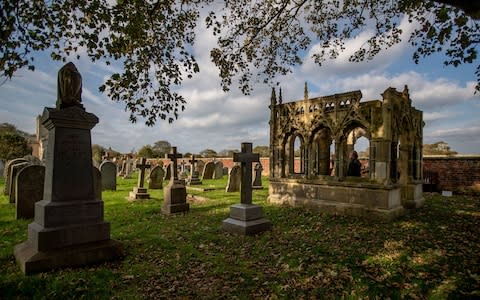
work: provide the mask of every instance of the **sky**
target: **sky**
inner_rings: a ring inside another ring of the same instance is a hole
[[[269,144],[269,110],[271,87],[258,83],[251,95],[245,96],[234,85],[229,93],[222,92],[217,68],[210,62],[209,51],[216,41],[211,32],[200,26],[197,31],[197,39],[193,50],[201,71],[182,84],[179,91],[187,100],[186,109],[173,124],[161,120],[153,127],[146,126],[141,118],[134,124],[130,123],[124,104],[114,102],[98,91],[98,87],[121,65],[106,66],[103,62],[92,63],[83,57],[79,60],[72,59],[83,78],[82,102],[86,110],[98,116],[100,121],[92,130],[92,143],[124,153],[137,151],[143,146],[162,140],[168,141],[181,152],[197,153],[205,149],[213,149],[217,152],[226,149],[240,149],[241,142],[251,142],[255,146]],[[424,112],[424,143],[447,142],[452,149],[462,154],[480,154],[480,96],[474,94],[475,78],[475,65],[463,65],[456,68],[443,66],[441,55],[435,55],[422,60],[417,66],[411,59],[413,51],[406,40],[381,53],[372,61],[357,63],[348,62],[349,55],[370,36],[370,32],[366,31],[347,41],[344,54],[320,67],[311,60],[309,55],[319,46],[314,42],[305,55],[303,64],[295,68],[291,74],[278,78],[285,102],[303,99],[304,83],[308,84],[310,98],[361,89],[363,96],[362,101],[382,99],[380,94],[388,88],[393,87],[400,91],[408,84],[413,106]],[[45,107],[55,107],[57,88],[57,73],[64,63],[52,61],[47,53],[38,53],[34,59],[37,63],[35,71],[21,70],[9,81],[0,86],[0,123],[7,122],[26,132],[35,133],[37,115],[41,114]],[[408,22],[401,22],[405,35],[413,29]]]

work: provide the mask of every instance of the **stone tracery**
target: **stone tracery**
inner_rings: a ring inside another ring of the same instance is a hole
[[[421,174],[423,124],[422,112],[412,107],[407,86],[402,93],[390,87],[382,94],[383,100],[360,102],[362,95],[360,91],[354,91],[322,97],[308,98],[308,91],[305,85],[304,99],[294,102],[282,103],[281,89],[278,100],[274,89],[271,96],[270,139],[270,201],[277,203],[289,203],[293,205],[307,205],[339,213],[365,214],[367,212],[375,212],[381,216],[394,217],[404,212],[404,208],[418,207],[423,204]],[[348,155],[353,149],[355,143],[361,136],[369,139],[369,171],[366,178],[347,178]],[[295,167],[295,140],[300,140],[299,153],[300,167]]]

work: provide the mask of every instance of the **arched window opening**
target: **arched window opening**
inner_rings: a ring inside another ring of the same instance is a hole
[[[303,146],[301,138],[299,136],[295,136],[293,144],[294,158],[294,172],[295,174],[299,174],[303,173],[303,163],[304,159]]]

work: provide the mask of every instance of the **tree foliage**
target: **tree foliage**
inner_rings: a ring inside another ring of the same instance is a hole
[[[253,152],[255,153],[259,153],[260,155],[260,157],[269,157],[270,155],[270,153],[269,146],[256,146],[253,148]]]
[[[23,137],[15,133],[11,133],[7,132],[8,133],[0,133],[0,160],[6,161],[17,158],[22,157],[26,155],[31,154],[32,150],[28,145],[27,140]]]
[[[413,59],[417,62],[422,58],[436,52],[442,52],[446,55],[445,64],[456,66],[477,61],[477,46],[480,40],[479,19],[480,4],[476,1],[443,0],[431,1],[407,0],[394,1],[386,0],[313,0],[257,1],[245,0],[225,1],[211,9],[212,0],[155,1],[151,0],[78,0],[31,1],[27,0],[5,0],[0,5],[0,75],[9,79],[21,68],[35,69],[34,52],[48,50],[54,60],[66,61],[82,51],[94,62],[105,61],[107,65],[116,60],[123,64],[123,70],[110,76],[99,88],[115,101],[124,103],[132,122],[136,122],[138,117],[144,118],[147,125],[152,125],[159,119],[173,121],[184,108],[186,101],[175,89],[185,80],[200,71],[193,53],[195,31],[202,11],[212,10],[205,19],[206,24],[218,38],[218,43],[211,51],[211,59],[218,66],[223,90],[229,90],[233,80],[238,80],[239,87],[247,95],[252,89],[252,80],[274,84],[277,76],[290,72],[294,66],[302,63],[302,56],[315,40],[323,44],[312,56],[320,66],[328,59],[336,59],[345,48],[345,41],[368,28],[374,28],[374,35],[350,57],[351,61],[371,60],[380,52],[400,41],[401,30],[398,26],[402,17],[407,16],[410,21],[419,23],[418,29],[411,34],[410,41],[415,48]],[[480,69],[477,65],[477,82],[480,81]]]
[[[204,150],[203,150],[199,153],[201,157],[210,158],[215,157],[217,156],[217,152],[212,149],[206,149]]]

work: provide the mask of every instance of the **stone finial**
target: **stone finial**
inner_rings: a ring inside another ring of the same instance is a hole
[[[57,97],[56,108],[61,109],[69,107],[76,106],[83,108],[81,97],[82,87],[82,77],[73,63],[69,62],[60,69],[58,73],[58,78]]]
[[[276,97],[275,88],[272,87],[271,100],[271,106],[274,107],[272,106],[276,105]]]
[[[282,104],[283,99],[282,98],[282,90],[280,87],[279,92],[279,102],[277,103]]]
[[[308,100],[308,86],[307,82],[305,82],[304,89],[304,100]]]

